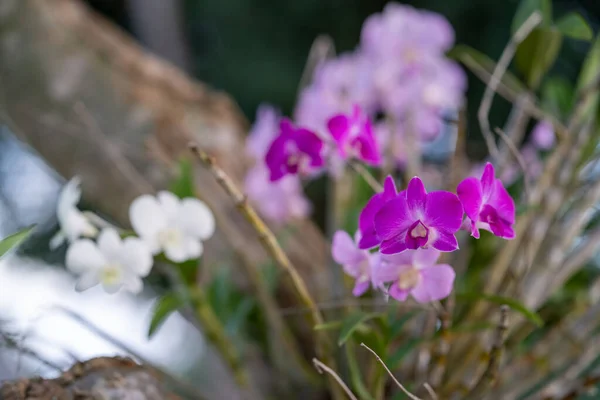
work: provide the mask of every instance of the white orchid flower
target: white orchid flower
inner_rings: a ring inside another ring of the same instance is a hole
[[[106,292],[114,293],[122,288],[133,293],[140,293],[143,287],[142,278],[149,274],[153,263],[153,258],[146,244],[138,238],[129,237],[122,240],[116,230],[112,228],[105,228],[101,232],[96,243],[89,239],[78,239],[68,248],[66,256],[66,265],[69,270],[78,275],[79,279],[75,287],[77,291],[83,291],[97,285],[101,284]]]
[[[200,257],[203,252],[202,242],[212,236],[215,230],[215,219],[209,207],[203,202],[194,198],[180,199],[170,192],[160,191],[156,197],[149,195],[142,195],[133,201],[129,211],[131,224],[140,238],[146,242],[153,255],[163,252],[167,258],[174,262],[181,262]]]
[[[50,240],[50,248],[54,250],[64,243],[66,239],[70,243],[83,236],[89,238],[94,237],[98,234],[98,230],[84,215],[77,207],[81,197],[80,180],[78,177],[74,177],[65,185],[59,196],[57,207],[57,216],[60,227],[60,231]]]

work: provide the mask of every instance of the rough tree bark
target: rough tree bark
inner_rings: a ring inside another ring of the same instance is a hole
[[[84,197],[92,204],[124,225],[128,225],[128,204],[139,194],[163,188],[172,176],[174,164],[180,156],[187,154],[187,146],[191,139],[217,157],[219,163],[237,182],[242,182],[248,166],[243,147],[248,124],[234,102],[227,96],[191,80],[175,68],[144,52],[125,34],[75,0],[3,0],[0,4],[0,107],[8,117],[12,128],[63,176],[68,178],[76,174],[82,176]],[[209,175],[199,167],[197,171],[197,186],[200,196],[211,206],[218,220],[219,234],[207,247],[208,252],[225,240],[245,261],[260,265],[266,261],[266,256],[250,226],[239,216],[232,203]],[[327,287],[317,275],[326,263],[326,248],[323,236],[310,221],[297,223],[286,243],[286,250],[313,290]],[[217,253],[220,261],[225,254]]]
[[[40,378],[22,379],[15,382],[6,383],[0,387],[0,399],[5,400],[76,400],[121,399],[170,400],[176,400],[181,398],[167,388],[160,377],[153,371],[137,364],[132,360],[124,358],[106,358],[102,357],[76,364],[58,378],[45,380]]]
[[[249,163],[244,156],[244,138],[249,125],[234,102],[227,96],[192,80],[170,65],[145,52],[125,34],[76,0],[0,0],[0,114],[18,136],[28,143],[65,179],[78,174],[82,179],[84,196],[89,203],[124,226],[128,226],[128,204],[141,193],[152,193],[166,186],[173,175],[177,160],[188,153],[188,143],[193,140],[216,157],[219,163],[238,183],[242,182]],[[262,266],[268,259],[251,227],[238,213],[231,201],[208,173],[199,167],[196,171],[196,182],[199,196],[209,204],[217,218],[218,232],[206,245],[205,260],[223,264],[244,262]],[[299,221],[287,236],[285,249],[317,299],[326,297],[328,284],[324,270],[327,258],[325,239],[311,221]]]

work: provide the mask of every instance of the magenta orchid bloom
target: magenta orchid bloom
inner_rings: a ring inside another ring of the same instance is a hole
[[[380,165],[382,160],[374,135],[372,125],[369,117],[363,114],[361,108],[355,104],[351,115],[342,114],[336,115],[329,119],[327,125],[329,130],[337,145],[340,156],[344,159],[355,157],[371,165]]]
[[[355,284],[352,292],[355,297],[359,297],[367,291],[371,284],[372,278],[371,274],[379,258],[379,254],[371,254],[367,251],[358,248],[354,240],[344,231],[338,231],[333,235],[332,248],[332,254],[334,261],[343,266],[345,273],[356,279]]]
[[[404,195],[400,195],[389,201],[375,214],[374,225],[377,236],[381,241],[380,250],[381,254],[391,254],[400,253],[408,249],[428,248],[432,247],[440,251],[449,252],[458,250],[458,243],[454,233],[460,229],[463,215],[463,208],[459,199],[455,194],[445,191],[427,192],[420,178],[414,176],[409,183]]]
[[[379,286],[391,282],[388,292],[390,296],[400,301],[405,301],[409,294],[419,303],[427,303],[445,298],[451,293],[455,277],[455,273],[452,267],[446,264],[435,264],[441,254],[438,250],[430,249],[411,250],[398,254],[381,256],[381,261],[373,273],[373,284]]]
[[[480,180],[474,177],[470,177],[463,180],[457,187],[457,193],[463,205],[465,212],[471,223],[471,235],[476,238],[480,237],[479,229],[483,229],[488,230],[500,238],[511,239],[515,237],[513,226],[515,222],[515,205],[513,200],[504,187],[500,179],[495,178],[495,171],[493,165],[488,162],[485,166],[484,171]]]
[[[386,203],[394,198],[398,195],[394,181],[392,177],[389,176],[385,179],[383,191],[372,196],[363,209],[360,214],[358,223],[361,236],[359,243],[359,249],[367,249],[375,247],[381,243],[377,236],[374,225],[374,217]]]
[[[324,160],[321,154],[323,147],[323,142],[315,133],[307,129],[295,127],[289,119],[283,118],[280,123],[280,130],[279,135],[272,142],[265,156],[265,161],[270,171],[270,179],[273,183],[288,174],[305,174],[324,165]]]

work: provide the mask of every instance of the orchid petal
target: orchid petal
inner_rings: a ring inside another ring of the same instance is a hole
[[[436,238],[431,245],[433,248],[443,252],[451,252],[459,249],[458,242],[454,234],[454,233],[442,230],[438,230],[436,233],[437,237]]]
[[[436,191],[428,194],[425,212],[425,221],[423,221],[426,226],[446,230],[450,232],[455,232],[459,230],[462,223],[463,215],[463,207],[458,197],[452,193],[444,191]]]
[[[107,262],[105,257],[98,248],[95,243],[88,239],[79,239],[69,246],[66,255],[66,262],[65,262],[67,269],[76,274],[82,274],[88,272],[100,270]]]
[[[470,177],[463,180],[457,187],[457,194],[461,202],[467,216],[474,222],[478,221],[483,199],[481,182],[477,179],[473,177]]]
[[[421,219],[425,211],[428,197],[426,190],[422,181],[419,177],[413,177],[409,182],[406,192],[406,196],[408,208],[410,212],[414,219]]]
[[[438,265],[430,266],[421,270],[421,278],[418,284],[411,292],[411,294],[418,303],[427,303],[433,301],[440,300],[449,296],[452,290],[455,277],[455,273],[452,267],[446,264],[442,264]]]
[[[134,200],[131,205],[129,211],[130,220],[133,228],[138,235],[143,238],[150,238],[155,236],[162,230],[167,227],[168,223],[166,214],[159,203],[156,198],[150,195],[142,195]]]
[[[120,256],[120,261],[124,268],[138,276],[144,277],[149,275],[153,264],[153,258],[147,245],[141,240],[137,238],[129,237],[124,240]]]
[[[92,287],[98,285],[100,282],[99,277],[97,271],[91,271],[83,274],[79,276],[77,281],[75,285],[75,289],[77,292],[81,292],[91,288]]]
[[[177,221],[178,225],[185,233],[202,240],[205,240],[209,238],[214,234],[216,226],[214,215],[208,206],[203,202],[197,199],[191,198],[186,198],[181,201],[181,204],[177,212]]]

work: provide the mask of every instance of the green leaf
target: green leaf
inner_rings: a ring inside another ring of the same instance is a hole
[[[371,319],[378,317],[382,315],[381,313],[365,313],[361,311],[358,311],[346,317],[342,323],[341,329],[338,341],[338,345],[342,346],[361,325]]]
[[[556,26],[559,31],[564,35],[573,39],[589,41],[593,39],[593,31],[587,22],[579,13],[575,12],[570,12],[562,17],[556,22]]]
[[[520,3],[514,16],[511,28],[511,34],[513,35],[535,11],[539,11],[542,17],[542,21],[541,26],[549,27],[552,22],[552,4],[551,0],[522,0]]]
[[[178,175],[177,179],[173,182],[170,188],[170,191],[180,198],[196,197],[194,185],[194,181],[193,166],[189,158],[184,157],[180,159],[178,167],[179,168]]]
[[[316,325],[313,329],[317,331],[322,331],[333,330],[341,328],[342,324],[342,321],[331,321],[325,323]]]
[[[401,361],[414,349],[425,340],[420,338],[418,339],[414,338],[407,341],[388,357],[386,359],[388,367],[392,370],[397,369]]]
[[[540,316],[533,311],[528,309],[527,307],[517,300],[505,297],[482,293],[461,293],[457,295],[457,299],[468,300],[483,300],[502,305],[506,305],[513,310],[518,312],[537,326],[541,328],[544,324],[544,322]]]
[[[448,57],[459,61],[463,64],[477,76],[484,72],[489,76],[491,76],[496,66],[496,62],[483,53],[469,46],[460,44],[456,46],[448,53]],[[501,80],[502,84],[517,94],[523,94],[527,90],[524,84],[516,77],[510,71],[506,71]]]
[[[10,235],[0,241],[0,257],[4,256],[7,252],[16,247],[20,245],[23,241],[27,239],[35,226],[30,226],[16,233]]]
[[[418,314],[421,310],[414,310],[404,314],[399,318],[392,323],[390,328],[391,332],[391,337],[394,338],[398,336],[403,328],[412,318]]]
[[[518,47],[515,56],[515,64],[520,73],[524,76],[527,84],[531,89],[536,90],[539,86],[543,78],[555,62],[559,53],[562,43],[563,37],[561,33],[558,29],[550,27],[541,27],[533,30],[530,34]]]
[[[374,400],[374,399],[364,381],[362,376],[360,367],[356,357],[356,348],[355,344],[352,339],[346,342],[346,349],[347,363],[350,373],[351,380],[353,387],[359,395],[361,399],[368,400]]]
[[[168,316],[179,308],[183,303],[182,299],[178,295],[174,293],[168,293],[157,300],[154,306],[152,318],[149,327],[147,337],[151,338],[162,325]]]
[[[542,87],[541,96],[542,106],[544,110],[553,115],[559,116],[564,119],[570,114],[573,105],[574,97],[574,88],[572,84],[569,80],[562,77],[552,77],[546,79]]]

